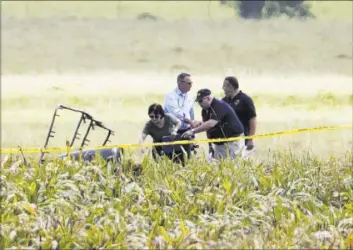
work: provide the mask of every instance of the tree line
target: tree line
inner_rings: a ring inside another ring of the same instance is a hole
[[[285,15],[291,18],[313,18],[315,17],[310,10],[310,5],[306,3],[308,2],[303,0],[299,1],[297,0],[283,1],[279,1],[271,0],[273,1],[257,0],[255,1],[249,0],[229,1],[227,0],[219,0],[221,5],[227,5],[235,9],[241,18],[248,19],[259,19],[275,17]]]

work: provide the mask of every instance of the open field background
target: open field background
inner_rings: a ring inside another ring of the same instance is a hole
[[[175,77],[181,71],[191,72],[194,81],[193,94],[200,88],[209,87],[220,98],[223,78],[228,75],[237,75],[243,90],[254,98],[258,114],[257,134],[315,126],[348,125],[353,124],[352,113],[353,98],[352,91],[352,2],[311,2],[316,19],[304,21],[281,19],[258,21],[239,20],[232,9],[219,6],[217,2],[88,2],[26,2],[1,2],[2,19],[1,68],[1,147],[39,147],[43,146],[55,106],[60,103],[83,109],[116,131],[111,143],[135,143],[147,119],[147,107],[154,102],[162,102],[165,93],[176,86]],[[308,133],[256,140],[257,150],[252,157],[252,162],[240,162],[237,169],[230,161],[215,167],[202,161],[193,162],[184,169],[165,163],[157,167],[146,159],[142,163],[143,171],[136,177],[128,165],[124,166],[121,178],[111,166],[78,166],[56,163],[42,167],[35,165],[28,168],[10,159],[2,164],[2,207],[1,225],[3,229],[0,240],[3,247],[30,246],[48,248],[59,244],[60,248],[118,247],[143,248],[160,246],[210,248],[236,247],[241,248],[317,248],[321,247],[348,248],[353,246],[352,209],[352,130],[343,130]],[[65,146],[65,140],[71,138],[78,117],[62,111],[55,128],[57,134],[49,146]],[[137,20],[137,15],[147,11],[156,16],[157,20]],[[92,146],[101,143],[100,133],[91,133]],[[140,151],[136,149],[135,159],[141,162]],[[200,119],[200,109],[196,106],[196,115]],[[43,242],[39,242],[39,234],[43,236]]]
[[[174,87],[174,75],[147,75],[133,76],[107,72],[103,74],[75,75],[66,75],[58,76],[50,75],[37,77],[33,76],[4,77],[2,81],[12,83],[2,85],[3,98],[2,103],[3,132],[2,137],[4,147],[17,145],[42,147],[44,143],[54,109],[59,103],[81,108],[87,111],[117,132],[111,143],[136,143],[144,124],[148,120],[147,111],[148,105],[154,102],[163,102],[164,94]],[[352,89],[350,78],[340,76],[314,77],[296,76],[292,78],[267,76],[255,77],[248,75],[240,74],[241,84],[246,91],[253,96],[256,103],[259,116],[258,133],[266,133],[299,128],[318,126],[347,125],[352,124]],[[291,145],[296,150],[302,150],[304,145],[312,148],[313,152],[328,158],[329,154],[341,153],[352,144],[352,130],[343,130],[308,133],[256,140],[260,155],[266,154],[268,149],[281,148]],[[50,146],[64,146],[66,137],[71,137],[79,117],[66,111],[61,111],[56,124],[56,137],[52,139]],[[221,89],[222,77],[212,76],[194,76],[195,83],[192,92],[202,87],[207,87],[213,90],[217,97],[222,97]],[[91,145],[97,145],[102,142],[101,133],[93,131],[90,137],[92,141]],[[196,113],[200,120],[200,108],[196,105]],[[120,79],[124,84],[117,83],[115,79]],[[205,138],[205,134],[200,134],[198,138]]]
[[[333,2],[333,9],[325,8],[327,3],[312,2],[322,19],[315,20],[299,21],[282,19],[258,21],[245,21],[234,18],[234,10],[218,6],[217,2],[195,2],[161,1],[140,3],[117,2],[92,3],[80,2],[69,3],[65,2],[8,2],[2,3],[2,45],[3,49],[2,58],[2,74],[33,72],[41,73],[54,70],[58,72],[69,72],[107,70],[130,72],[136,74],[146,71],[171,72],[189,71],[195,74],[215,73],[224,75],[227,69],[232,69],[235,73],[246,72],[253,75],[271,72],[271,74],[296,74],[300,72],[307,74],[340,74],[352,77],[352,39],[351,2]],[[158,21],[146,20],[137,20],[137,15],[147,12],[162,18]],[[208,8],[216,13],[214,18],[208,18]],[[115,16],[118,7],[122,16]]]
[[[330,5],[326,3],[312,2],[317,20],[303,21],[280,19],[261,21],[243,21],[235,17],[232,9],[221,7],[215,2],[200,2],[200,6],[193,2],[147,2],[139,4],[124,2],[85,3],[51,2],[4,2],[2,8],[2,146],[7,147],[17,145],[42,147],[56,103],[60,103],[85,109],[116,130],[115,143],[135,143],[147,118],[146,109],[153,102],[162,102],[164,94],[175,87],[176,74],[183,70],[192,73],[195,83],[192,92],[196,92],[198,88],[209,87],[220,98],[222,79],[229,74],[234,74],[239,78],[242,89],[253,97],[256,103],[259,115],[258,133],[263,133],[311,126],[352,124],[352,23],[350,10],[351,2],[335,2]],[[352,132],[348,130],[289,136],[273,139],[264,139],[257,142],[260,149],[266,150],[280,143],[278,147],[286,147],[290,142],[301,149],[303,144],[318,144],[312,147],[318,153],[325,149],[322,155],[327,157],[330,152],[340,152],[351,144]],[[63,145],[66,136],[71,136],[71,130],[65,128],[74,128],[71,115],[59,118],[57,128],[58,138],[53,140],[53,146]],[[141,12],[148,12],[162,19],[156,21],[135,19]],[[98,138],[92,135],[92,145],[99,143]],[[328,143],[321,143],[324,137]],[[208,9],[213,15],[210,19]]]

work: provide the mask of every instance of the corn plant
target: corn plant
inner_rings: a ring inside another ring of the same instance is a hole
[[[209,164],[204,160],[192,160],[184,167],[169,162],[165,159],[158,164],[146,157],[138,167],[131,159],[119,167],[99,162],[85,163],[56,160],[40,166],[33,161],[27,166],[20,160],[14,157],[3,159],[1,173],[1,248],[72,249],[90,249],[147,248],[151,249],[200,248],[204,249],[217,248],[353,248],[353,182],[352,153],[348,151],[344,157],[332,157],[326,161],[321,160],[311,154],[297,155],[290,152],[273,152],[268,162],[257,163],[250,160],[224,161],[217,164]]]

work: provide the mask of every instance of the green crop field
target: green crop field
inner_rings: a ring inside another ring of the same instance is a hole
[[[176,75],[183,70],[191,73],[194,82],[192,95],[200,88],[209,87],[216,97],[222,97],[222,83],[225,76],[234,75],[239,79],[241,89],[255,99],[258,116],[257,134],[302,128],[353,124],[352,113],[353,98],[352,75],[352,1],[310,1],[315,19],[303,20],[280,18],[257,21],[239,19],[232,8],[219,5],[217,1],[121,1],[117,2],[51,1],[1,1],[1,46],[1,147],[43,147],[56,104],[63,104],[85,110],[116,132],[111,144],[136,143],[147,119],[147,107],[154,102],[162,103],[165,94],[176,87]],[[166,161],[157,164],[137,148],[129,150],[120,168],[99,161],[88,164],[55,161],[39,167],[37,154],[25,155],[31,164],[25,167],[20,156],[1,155],[1,248],[83,249],[154,248],[200,248],[204,249],[245,248],[330,248],[353,249],[353,182],[352,129],[311,132],[259,139],[255,139],[256,150],[248,160],[225,161],[217,164],[208,164],[202,155],[207,146],[202,143],[197,155],[184,168]],[[66,140],[71,138],[79,117],[62,110],[55,126],[56,134],[49,147],[64,147]],[[102,142],[102,133],[94,130],[90,137],[92,146]],[[149,13],[153,19],[139,19],[142,13]],[[196,105],[196,118],[201,119],[201,109]],[[197,138],[204,139],[206,135],[200,134]]]

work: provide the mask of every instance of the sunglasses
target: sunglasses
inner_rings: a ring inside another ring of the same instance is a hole
[[[160,117],[160,115],[150,115],[150,117],[149,115],[150,119],[159,119]]]
[[[184,83],[188,84],[190,87],[193,83],[193,82],[181,81]]]
[[[205,98],[204,96],[202,99],[196,101],[199,103],[200,104],[201,104]]]

